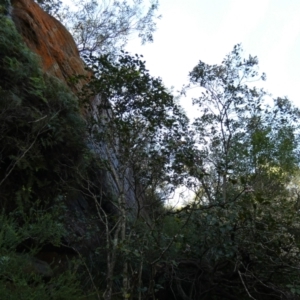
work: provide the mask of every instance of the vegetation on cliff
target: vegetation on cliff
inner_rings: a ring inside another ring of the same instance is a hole
[[[53,276],[49,266],[34,257],[46,243],[59,246],[65,233],[62,217],[64,209],[64,198],[68,191],[68,183],[76,181],[76,177],[70,169],[70,165],[81,165],[86,147],[82,141],[84,129],[84,123],[79,114],[78,105],[75,98],[67,89],[54,79],[44,77],[39,67],[38,58],[25,46],[12,21],[5,17],[1,16],[0,21],[0,71],[1,75],[0,84],[0,138],[1,142],[0,181],[1,220],[0,225],[0,293],[2,299],[70,299],[81,293],[74,269],[66,270],[66,273]]]
[[[93,74],[82,92],[75,95],[55,78],[42,74],[38,58],[24,44],[11,20],[2,14],[0,20],[0,196],[1,205],[0,226],[0,294],[3,299],[267,299],[300,299],[299,229],[299,111],[285,98],[272,98],[263,90],[254,87],[253,80],[265,79],[265,75],[258,72],[258,61],[256,57],[243,58],[241,46],[237,45],[221,64],[212,66],[200,61],[190,74],[190,87],[200,87],[201,96],[193,101],[199,110],[199,117],[191,125],[172,95],[163,85],[161,80],[150,75],[141,57],[122,52],[98,56],[82,53]],[[163,204],[182,185],[195,192],[194,198],[179,208],[167,208]],[[76,82],[80,77],[76,76],[69,81]]]

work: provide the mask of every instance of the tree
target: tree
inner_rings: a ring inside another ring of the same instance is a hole
[[[113,53],[117,52],[125,46],[129,38],[133,36],[137,36],[141,39],[142,43],[153,42],[153,33],[156,29],[156,19],[161,17],[157,15],[158,5],[158,0],[152,0],[148,4],[140,0],[135,0],[130,2],[124,1],[102,1],[101,4],[96,0],[76,1],[72,3],[72,7],[64,6],[60,0],[36,0],[42,7],[42,8],[57,18],[66,26],[74,38],[79,50],[80,54],[86,54],[90,53],[97,54]]]
[[[121,273],[123,281],[123,287],[122,292],[124,296],[137,292],[141,300],[142,279],[144,266],[148,265],[151,270],[174,241],[164,244],[160,243],[161,238],[157,231],[157,219],[162,217],[157,208],[162,200],[156,196],[158,191],[164,192],[166,198],[183,180],[188,173],[179,171],[183,164],[178,157],[178,153],[183,152],[191,146],[187,141],[183,142],[187,131],[187,119],[174,100],[173,96],[166,90],[160,79],[151,77],[139,55],[131,56],[127,53],[122,53],[117,59],[106,56],[96,57],[86,56],[87,63],[93,66],[94,76],[83,93],[87,98],[82,99],[87,106],[91,118],[89,122],[89,143],[102,159],[106,174],[110,179],[112,192],[111,197],[111,202],[117,212],[117,219],[115,227],[111,231],[106,212],[101,212],[103,222],[107,228],[107,286],[104,294],[106,299],[110,299],[114,288],[112,279],[116,271],[117,260],[124,262]],[[153,274],[149,281],[148,294],[154,293]],[[97,99],[90,107],[89,102],[90,94],[97,95]],[[151,239],[158,249],[157,253],[152,253],[153,247],[148,246]],[[140,230],[141,222],[147,225],[145,230]],[[147,252],[151,252],[151,256],[147,259]],[[136,275],[140,280],[135,282]]]
[[[63,15],[62,12],[63,8],[63,4],[61,0],[36,0],[36,1],[43,9],[45,11],[51,15],[58,18],[59,19],[61,19]]]
[[[198,105],[201,116],[194,121],[195,134],[198,138],[200,149],[201,165],[197,167],[206,169],[215,180],[206,196],[208,201],[214,201],[218,199],[225,203],[228,199],[227,193],[229,185],[238,180],[244,181],[244,186],[254,186],[258,181],[262,182],[260,177],[274,172],[270,170],[278,170],[278,175],[291,175],[297,167],[298,160],[297,151],[297,137],[299,111],[291,105],[288,99],[284,98],[273,99],[273,106],[266,104],[266,98],[270,98],[264,90],[253,87],[253,82],[260,78],[265,79],[265,75],[259,76],[258,71],[258,58],[250,56],[247,60],[241,58],[241,46],[237,45],[229,56],[225,58],[221,65],[210,65],[200,62],[189,75],[193,85],[197,85],[205,89],[200,98],[194,100],[194,104]],[[207,186],[206,180],[208,177],[202,176],[201,180],[204,190]]]
[[[175,286],[184,299],[201,299],[205,297],[219,299],[292,299],[297,298],[300,280],[299,275],[299,241],[295,234],[299,229],[299,215],[295,208],[296,203],[291,196],[288,185],[299,167],[299,111],[285,98],[277,98],[273,100],[273,106],[266,104],[266,100],[271,98],[263,89],[254,88],[253,82],[266,76],[258,74],[258,58],[250,56],[243,60],[241,45],[236,45],[230,54],[226,56],[221,65],[209,65],[200,61],[190,74],[191,85],[204,88],[201,97],[194,99],[194,104],[198,106],[200,114],[193,124],[198,150],[189,172],[199,182],[195,200],[177,214],[180,223],[189,222],[189,232],[185,232],[185,240],[189,247],[182,245],[182,251],[186,251],[185,259],[173,272]]]

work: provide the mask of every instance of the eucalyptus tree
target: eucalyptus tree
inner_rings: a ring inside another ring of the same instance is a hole
[[[254,189],[261,182],[262,176],[272,173],[291,175],[297,167],[298,159],[297,151],[298,143],[298,126],[299,110],[293,106],[287,98],[272,98],[264,89],[253,86],[260,79],[265,80],[266,76],[258,73],[258,58],[250,56],[247,60],[242,58],[242,50],[240,45],[236,45],[233,50],[223,61],[221,65],[209,65],[200,61],[190,74],[191,85],[203,88],[202,96],[192,101],[198,107],[200,116],[194,121],[194,126],[200,148],[200,167],[208,172],[210,176],[203,176],[203,172],[198,173],[208,201],[221,201],[225,203],[230,200],[229,190],[239,181],[244,189]],[[208,178],[214,179],[208,185]],[[275,193],[277,187],[273,186]]]
[[[219,299],[295,299],[299,293],[300,280],[299,249],[299,213],[294,209],[297,201],[291,196],[289,185],[299,167],[299,109],[295,108],[287,98],[272,98],[270,94],[254,85],[260,79],[265,80],[266,76],[259,73],[257,57],[242,58],[242,46],[236,45],[231,53],[227,55],[220,65],[209,65],[200,61],[190,74],[191,86],[202,87],[202,95],[193,101],[199,110],[199,116],[193,124],[194,134],[198,147],[198,152],[194,157],[194,164],[189,166],[190,174],[198,181],[198,189],[194,201],[177,215],[181,223],[189,219],[189,231],[185,233],[184,239],[189,248],[183,243],[182,253],[186,253],[186,261],[173,271],[175,286],[184,299],[198,299],[208,297]],[[184,268],[193,265],[188,273]]]
[[[116,211],[116,223],[113,230],[107,230],[107,270],[107,285],[104,298],[109,299],[116,288],[113,284],[113,278],[116,271],[117,262],[123,262],[122,272],[123,287],[122,291],[125,298],[127,294],[138,293],[142,298],[141,289],[148,285],[148,293],[154,293],[154,280],[151,271],[149,282],[142,284],[144,266],[151,270],[175,240],[163,241],[157,225],[162,217],[161,207],[163,199],[169,196],[188,176],[185,166],[186,157],[182,154],[193,148],[193,143],[188,137],[188,120],[173,97],[163,85],[161,79],[152,77],[146,68],[145,63],[138,55],[132,56],[124,52],[116,58],[108,56],[94,57],[87,55],[85,59],[89,65],[93,66],[94,76],[83,92],[83,100],[91,117],[88,123],[89,142],[100,155],[103,161],[103,167],[113,187],[112,195],[110,200]],[[96,100],[90,105],[89,100],[92,95],[97,95]],[[104,214],[103,222],[108,225],[108,219]],[[139,280],[133,280],[137,276]]]
[[[61,21],[68,29],[73,36],[81,54],[93,53],[94,55],[117,52],[124,47],[130,38],[135,37],[140,38],[142,43],[153,42],[153,34],[156,29],[156,22],[160,17],[157,13],[159,5],[158,0],[143,1],[141,0],[125,1],[111,0],[100,1],[94,0],[76,1],[72,1],[72,5],[68,5],[59,0],[35,0],[46,11]]]

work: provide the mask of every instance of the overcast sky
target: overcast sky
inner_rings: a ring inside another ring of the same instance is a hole
[[[229,53],[237,43],[242,43],[246,55],[250,54],[259,58],[260,71],[267,73],[267,81],[264,87],[275,96],[287,96],[300,108],[300,0],[169,0],[160,0],[160,11],[162,18],[158,23],[158,29],[154,36],[154,43],[141,46],[138,40],[130,41],[126,51],[143,54],[148,68],[153,76],[160,76],[167,87],[173,86],[179,90],[186,81],[188,74],[200,60],[210,64],[217,64],[221,62],[225,55]],[[188,114],[191,114],[191,109],[187,98],[181,100]]]

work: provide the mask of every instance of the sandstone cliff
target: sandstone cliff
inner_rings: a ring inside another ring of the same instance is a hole
[[[12,0],[12,18],[19,32],[22,36],[28,47],[41,58],[41,65],[44,71],[45,72],[58,78],[66,84],[71,76],[80,74],[82,75],[87,74],[84,64],[79,55],[78,50],[73,38],[66,28],[57,20],[45,12],[32,0]],[[80,89],[80,84],[76,88]]]

